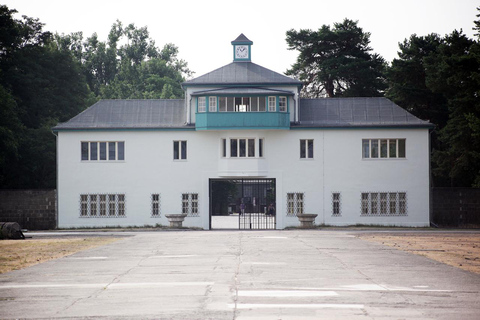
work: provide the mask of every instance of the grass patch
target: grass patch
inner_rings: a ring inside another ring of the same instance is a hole
[[[4,240],[0,241],[0,273],[4,273],[9,271],[21,269],[30,266],[40,263],[59,258],[81,251],[115,242],[122,238],[102,237],[68,237],[68,238],[12,240]]]

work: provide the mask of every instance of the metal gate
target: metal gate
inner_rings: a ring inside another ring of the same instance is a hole
[[[210,218],[213,216],[221,216],[234,218],[238,216],[238,229],[276,229],[275,190],[275,179],[210,179]]]

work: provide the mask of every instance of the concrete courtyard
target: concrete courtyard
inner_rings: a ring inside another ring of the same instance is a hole
[[[112,232],[100,234],[128,236],[112,244],[82,252],[21,270],[0,274],[0,319],[35,318],[167,319],[463,319],[480,319],[480,275],[460,270],[426,258],[360,239],[355,236],[359,231],[289,230],[285,231],[175,231],[118,233]]]

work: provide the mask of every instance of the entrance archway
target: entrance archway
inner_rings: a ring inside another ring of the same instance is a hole
[[[276,183],[275,179],[245,179],[210,179],[209,187],[210,195],[210,211],[209,215],[210,219],[210,229],[256,229],[263,230],[276,228],[276,213],[275,209],[276,189]]]

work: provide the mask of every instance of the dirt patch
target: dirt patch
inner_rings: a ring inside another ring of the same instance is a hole
[[[71,237],[67,238],[32,239],[20,240],[4,240],[0,241],[0,273],[4,273],[12,270],[16,270],[40,263],[59,258],[84,250],[108,244],[116,241],[122,238],[102,237]]]
[[[379,243],[401,250],[428,257],[429,258],[449,265],[480,274],[480,234],[441,233],[429,234],[400,233],[395,235],[375,234],[365,234],[358,236],[362,239]]]

